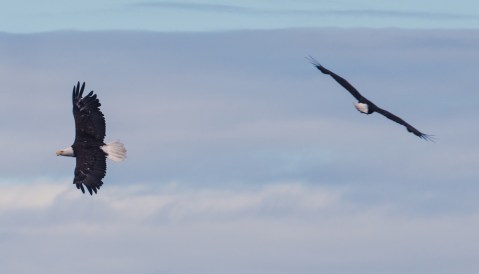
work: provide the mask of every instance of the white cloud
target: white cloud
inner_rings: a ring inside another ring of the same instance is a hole
[[[474,255],[478,250],[472,239],[479,226],[479,215],[475,213],[461,216],[445,215],[423,218],[400,214],[393,208],[398,205],[357,206],[348,197],[349,190],[344,188],[318,187],[294,182],[245,188],[186,188],[176,184],[159,187],[141,184],[131,187],[110,187],[97,196],[83,195],[72,188],[66,189],[55,184],[38,183],[36,187],[14,186],[0,186],[0,200],[7,198],[16,202],[2,204],[4,208],[0,215],[3,225],[0,235],[2,246],[0,263],[8,273],[27,273],[34,268],[37,273],[64,273],[67,269],[72,273],[101,273],[110,272],[121,273],[166,271],[170,273],[313,273],[322,272],[339,273],[400,273],[408,269],[409,273],[439,272],[443,271],[469,273],[477,267]]]
[[[311,188],[299,183],[276,184],[257,187],[232,189],[185,189],[172,184],[162,187],[154,187],[148,184],[118,187],[108,185],[108,189],[102,188],[103,195],[98,195],[88,198],[80,192],[66,179],[55,183],[47,183],[40,181],[29,183],[20,182],[9,184],[0,185],[0,204],[2,211],[7,212],[19,210],[48,210],[59,206],[63,203],[72,204],[81,203],[86,199],[91,199],[112,211],[114,216],[120,217],[125,220],[135,219],[140,222],[154,218],[159,214],[174,218],[176,222],[199,216],[233,216],[252,213],[256,216],[255,212],[279,212],[288,207],[292,207],[300,212],[307,212],[320,211],[329,207],[337,202],[342,193],[324,188]]]
[[[43,209],[47,208],[53,204],[55,198],[59,195],[63,194],[67,188],[64,186],[32,183],[27,185],[24,184],[3,186],[1,187],[0,202],[0,211],[9,211],[23,209]]]

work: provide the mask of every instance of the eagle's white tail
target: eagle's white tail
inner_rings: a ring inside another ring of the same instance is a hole
[[[117,140],[112,142],[111,142],[101,147],[103,151],[107,154],[107,158],[108,158],[116,162],[118,162],[123,161],[126,157],[127,151],[125,148],[124,144]]]

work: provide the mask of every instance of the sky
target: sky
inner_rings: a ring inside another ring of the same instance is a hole
[[[438,28],[455,29],[460,28],[473,29],[479,27],[479,4],[474,0],[406,0],[402,1],[386,0],[297,0],[293,1],[285,0],[187,0],[183,1],[173,0],[168,1],[128,0],[88,0],[77,2],[54,0],[39,1],[27,0],[3,1],[0,11],[0,31],[18,33],[46,32],[55,30],[128,30],[167,31],[220,31],[242,29],[270,29],[308,27],[381,28],[397,27],[402,28]]]
[[[360,273],[477,273],[477,234],[479,227],[477,126],[477,73],[479,33],[475,27],[446,27],[434,16],[469,14],[466,0],[448,8],[446,3],[431,9],[424,0],[418,4],[356,1],[354,9],[375,9],[403,16],[403,12],[435,14],[426,26],[410,17],[411,26],[386,27],[390,21],[373,14],[380,26],[356,25],[345,11],[348,1],[322,1],[325,10],[343,9],[329,24],[291,25],[298,11],[311,10],[317,1],[299,1],[291,8],[286,1],[232,2],[107,2],[94,5],[87,2],[78,7],[51,2],[55,9],[28,2],[18,2],[31,7],[23,20],[14,6],[10,8],[11,24],[0,32],[0,152],[0,265],[3,273],[16,273]],[[69,146],[75,137],[71,106],[71,90],[78,81],[86,81],[86,89],[97,92],[107,124],[107,141],[120,139],[128,150],[128,158],[122,163],[108,162],[108,172],[97,195],[84,195],[72,184],[75,159],[55,156],[55,150]],[[359,114],[353,106],[354,98],[328,76],[320,73],[304,57],[310,55],[349,81],[370,100],[397,115],[425,133],[435,135],[436,142],[426,142],[383,116]],[[136,10],[145,21],[157,9],[171,10],[171,16],[194,14],[190,23],[172,28],[155,19],[152,24],[138,22],[130,15],[117,22],[111,16],[113,8],[124,5]],[[272,9],[295,10],[284,14],[289,20],[268,21]],[[243,18],[232,25],[218,25],[216,20],[222,16]],[[72,10],[92,19],[76,23]],[[247,15],[256,20],[255,29],[248,25]],[[460,23],[464,19],[444,17],[446,21]],[[139,27],[127,28],[125,24],[135,22]],[[202,17],[205,25],[194,25]],[[351,26],[342,25],[347,16]],[[50,20],[37,20],[41,14]]]

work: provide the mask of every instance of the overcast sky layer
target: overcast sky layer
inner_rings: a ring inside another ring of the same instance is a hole
[[[477,121],[477,73],[479,32],[471,30],[368,30],[300,29],[290,30],[199,33],[123,32],[62,32],[39,34],[0,34],[1,83],[0,128],[0,265],[5,273],[387,273],[475,273],[479,269],[477,235],[479,227]],[[107,140],[121,139],[130,153],[125,163],[109,163],[104,187],[93,197],[81,194],[72,183],[75,159],[55,156],[55,150],[69,146],[74,140],[74,126],[71,111],[71,90],[76,81],[86,81],[86,89],[97,91],[107,123]],[[304,57],[311,54],[325,66],[348,79],[371,101],[398,115],[425,133],[437,135],[437,143],[427,142],[407,132],[405,128],[376,114],[365,116],[353,108],[354,98],[327,76],[320,73]]]
[[[270,29],[300,27],[357,27],[380,28],[388,27],[411,28],[471,29],[479,27],[479,3],[474,0],[405,0],[401,1],[389,0],[341,0],[337,1],[327,0],[241,0],[172,0],[168,1],[142,0],[86,0],[78,2],[55,0],[38,1],[26,0],[6,1],[0,5],[0,31],[22,33],[42,32],[56,30],[137,30],[160,31],[206,31],[252,29]]]

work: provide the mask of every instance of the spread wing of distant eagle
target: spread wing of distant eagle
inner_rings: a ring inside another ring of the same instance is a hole
[[[358,90],[354,87],[346,80],[340,76],[331,71],[327,69],[312,57],[310,55],[307,59],[319,70],[324,74],[330,75],[331,77],[343,87],[350,92],[352,96],[356,98],[359,102],[355,106],[358,111],[365,114],[371,114],[375,112],[379,113],[391,120],[401,125],[405,126],[408,132],[410,132],[419,137],[426,140],[433,141],[433,135],[424,134],[409,124],[399,117],[393,114],[386,110],[382,109],[360,94]]]
[[[100,110],[101,105],[96,94],[92,91],[83,97],[83,93],[85,88],[85,81],[80,87],[80,81],[73,88],[72,98],[73,108],[73,114],[75,122],[75,139],[73,143],[70,147],[57,151],[57,156],[65,156],[76,157],[76,164],[73,183],[85,194],[85,187],[90,194],[96,193],[103,184],[102,180],[106,174],[106,158],[116,161],[123,161],[126,157],[126,150],[122,142],[116,141],[106,144],[104,142],[106,128],[104,115]]]

